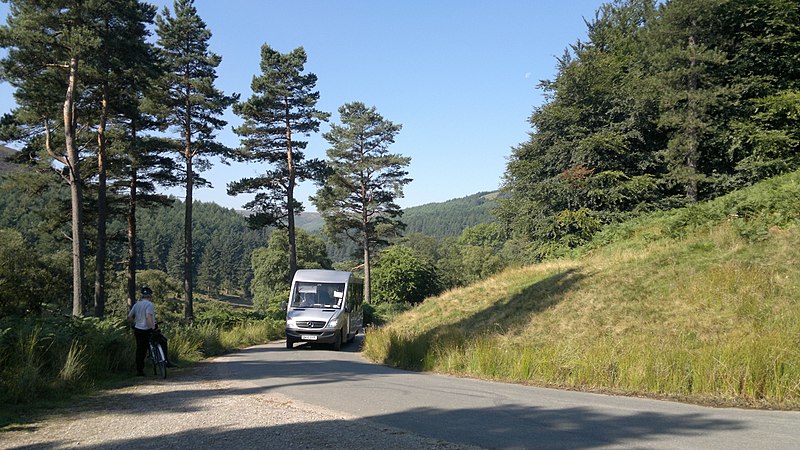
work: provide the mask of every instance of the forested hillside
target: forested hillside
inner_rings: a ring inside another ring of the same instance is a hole
[[[464,197],[437,203],[432,203],[403,209],[402,219],[406,226],[405,233],[418,233],[437,238],[452,237],[459,236],[466,228],[480,224],[492,222],[497,220],[491,211],[497,204],[497,193],[482,192]],[[324,224],[322,217],[316,212],[303,212],[297,218],[296,223],[298,227],[310,232],[318,232]]]
[[[548,101],[535,109],[530,118],[531,137],[514,149],[507,167],[500,214],[516,239],[527,241],[530,261],[553,255],[588,241],[604,225],[629,218],[650,210],[674,208],[717,197],[755,182],[800,168],[800,3],[795,0],[677,0],[669,1],[618,1],[603,5],[588,26],[588,38],[570,46],[558,60],[556,76],[539,84]]]
[[[235,211],[212,203],[194,202],[194,274],[199,291],[207,293],[247,293],[252,275],[250,256],[254,248],[267,246],[270,229],[253,230],[248,227],[243,216]],[[48,175],[25,173],[18,177],[1,177],[9,172],[0,170],[0,228],[17,230],[37,252],[55,255],[64,254],[67,247],[68,216],[58,215],[64,208],[64,198],[68,195],[64,187],[41,181],[42,177],[49,179]],[[184,203],[173,198],[170,205],[141,208],[137,211],[138,245],[137,271],[154,269],[162,271],[179,280],[182,273]],[[122,273],[126,250],[126,227],[123,215],[114,215],[109,222],[109,271]],[[111,292],[115,302],[124,300],[115,292]],[[94,240],[89,239],[90,255],[95,248]],[[112,286],[112,291],[120,290],[120,286]],[[88,211],[86,217],[93,217]]]
[[[496,205],[496,193],[481,192],[476,194],[439,203],[433,203],[403,209],[403,219],[406,224],[406,233],[419,233],[438,238],[459,236],[466,228],[480,224],[492,222],[497,220],[491,211]]]

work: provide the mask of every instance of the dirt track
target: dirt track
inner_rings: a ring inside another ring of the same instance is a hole
[[[267,392],[248,391],[248,387],[219,379],[214,361],[172,374],[166,381],[149,376],[128,387],[103,392],[68,409],[55,410],[37,420],[0,433],[0,448],[56,449],[61,448],[179,449],[226,448],[338,449],[343,448],[411,448],[448,449],[460,447],[362,421],[351,421],[346,415],[304,404]]]

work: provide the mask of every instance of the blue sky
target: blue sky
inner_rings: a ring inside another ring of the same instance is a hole
[[[244,100],[251,94],[250,83],[259,70],[260,46],[265,43],[283,53],[303,45],[309,58],[305,69],[318,75],[319,109],[333,113],[331,120],[338,123],[337,109],[346,102],[360,101],[374,107],[388,120],[403,126],[390,151],[411,157],[410,176],[414,180],[404,188],[404,198],[397,200],[402,208],[441,201],[499,188],[511,148],[526,140],[530,127],[527,120],[532,110],[543,102],[542,92],[536,88],[539,80],[553,78],[557,59],[568,45],[586,37],[585,19],[592,19],[602,0],[508,0],[382,1],[354,0],[326,1],[196,0],[196,7],[212,32],[211,50],[222,56],[217,86],[227,93],[239,92]],[[238,209],[251,197],[226,195],[226,183],[262,173],[265,166],[250,164],[216,165],[203,174],[215,187],[195,190],[195,199]],[[309,137],[308,157],[324,158],[327,144],[321,136],[329,127],[323,123],[320,134]],[[225,117],[230,125],[218,133],[219,142],[237,147],[239,139],[229,128],[241,122],[230,110]],[[0,115],[15,107],[10,86],[0,83]],[[297,192],[307,211],[315,209],[306,198],[318,189],[311,183],[304,183]],[[157,0],[152,4],[172,7],[172,0]],[[8,5],[0,3],[0,17],[7,17]]]

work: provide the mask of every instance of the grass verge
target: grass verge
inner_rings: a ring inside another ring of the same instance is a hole
[[[371,359],[399,367],[521,383],[677,399],[700,403],[800,410],[800,253],[800,174],[791,174],[690,209],[658,214],[607,230],[594,244],[573,258],[508,270],[485,281],[432,298],[367,335],[364,352]]]

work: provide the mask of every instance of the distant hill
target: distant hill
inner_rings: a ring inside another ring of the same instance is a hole
[[[17,151],[8,147],[0,145],[0,174],[11,171],[19,167],[19,165],[15,163],[8,161],[8,158],[16,154]]]
[[[472,195],[439,203],[432,203],[404,209],[403,221],[407,224],[406,233],[420,233],[439,238],[460,235],[464,229],[475,225],[496,221],[490,210],[496,206],[497,192],[481,192]]]
[[[315,212],[304,212],[297,216],[295,220],[295,224],[297,227],[313,233],[321,230],[324,224],[324,221],[319,213]]]
[[[405,209],[403,213],[403,221],[407,224],[406,233],[420,233],[438,238],[453,236],[459,236],[465,228],[483,223],[494,222],[494,217],[490,211],[496,204],[497,192],[481,192],[472,195],[437,203],[431,203]],[[300,228],[312,232],[321,230],[324,223],[322,217],[317,212],[304,212],[296,218],[296,225]]]

